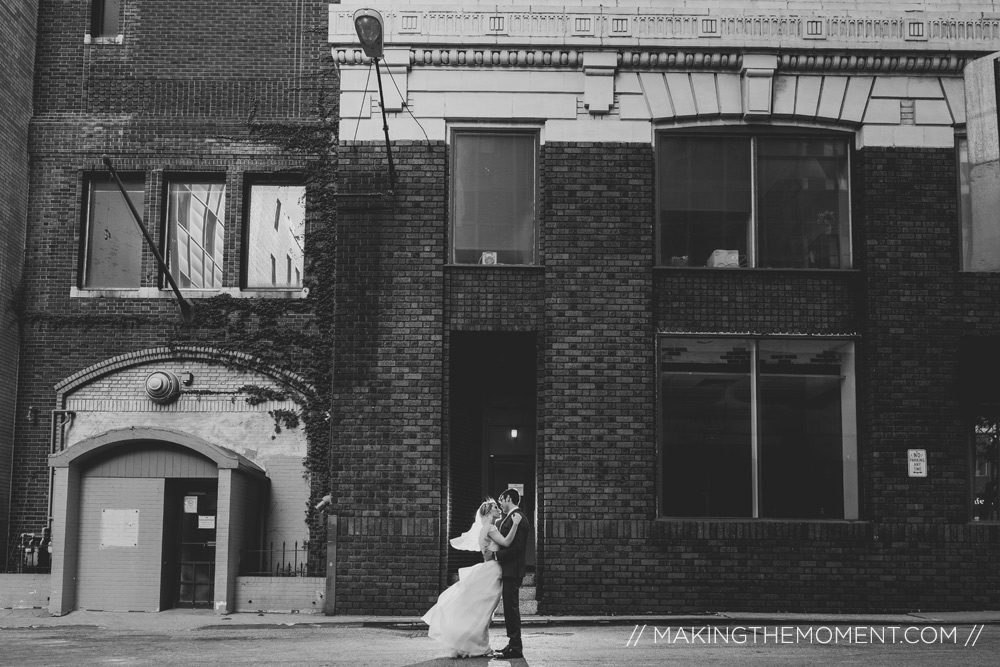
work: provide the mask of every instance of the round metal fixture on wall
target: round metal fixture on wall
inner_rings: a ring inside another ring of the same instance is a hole
[[[173,373],[162,371],[157,371],[146,377],[145,384],[145,390],[150,399],[157,403],[166,404],[171,402],[177,399],[180,393],[180,383],[177,378]]]

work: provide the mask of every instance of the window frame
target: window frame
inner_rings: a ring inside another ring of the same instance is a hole
[[[968,153],[968,137],[964,128],[956,130],[955,142],[957,215],[959,228],[959,271],[967,273],[975,272],[970,266],[972,249],[970,236],[973,228],[971,183],[971,166]]]
[[[159,249],[167,271],[172,271],[173,258],[170,252],[171,239],[170,232],[170,188],[174,183],[223,185],[226,199],[222,212],[221,221],[223,225],[222,262],[220,269],[221,277],[221,284],[213,287],[187,287],[182,285],[178,277],[173,278],[182,292],[199,293],[218,293],[227,289],[228,284],[226,269],[228,249],[231,239],[227,238],[232,232],[229,221],[232,217],[230,210],[232,206],[230,180],[227,172],[193,172],[173,171],[164,173],[162,183],[161,216]],[[162,271],[158,271],[159,275],[158,287],[161,291],[170,289],[167,280]]]
[[[516,267],[536,267],[542,264],[540,247],[541,217],[541,162],[544,139],[542,128],[536,125],[502,125],[477,124],[465,125],[452,125],[447,133],[449,148],[448,238],[447,263],[454,266],[468,267],[488,265],[481,260],[477,262],[459,262],[456,258],[456,236],[458,187],[455,179],[458,172],[458,142],[462,136],[478,135],[483,136],[524,136],[532,138],[534,146],[533,155],[533,184],[531,261],[515,264],[498,262],[487,266]]]
[[[858,398],[860,377],[858,373],[859,341],[852,337],[775,335],[763,336],[711,333],[692,333],[688,334],[659,334],[655,336],[656,384],[656,516],[658,520],[803,521],[855,521],[860,519],[860,482],[858,466],[859,431],[859,411]],[[665,440],[667,424],[664,412],[663,380],[664,368],[663,350],[666,342],[671,340],[682,341],[704,340],[717,341],[748,341],[752,348],[749,365],[750,395],[750,436],[751,516],[732,515],[713,516],[670,514],[666,512],[664,471],[666,452]],[[792,517],[761,515],[761,502],[764,493],[761,480],[762,469],[760,379],[761,375],[760,352],[761,345],[781,341],[809,341],[850,345],[850,374],[844,377],[850,381],[841,388],[841,461],[843,518]]]
[[[305,276],[305,238],[308,225],[308,213],[309,191],[305,176],[299,173],[270,174],[266,173],[246,173],[243,179],[241,208],[239,286],[242,291],[271,292],[301,292],[304,288],[301,278],[296,285],[250,285],[251,246],[250,242],[251,232],[253,199],[252,194],[254,186],[302,187],[303,191],[302,250],[303,259],[301,267],[296,266],[296,270],[301,269],[301,276]],[[270,229],[280,229],[277,213],[266,226]]]
[[[109,186],[108,191],[119,192],[118,185],[109,171],[90,171],[83,174],[81,205],[81,217],[76,288],[82,292],[133,291],[142,288],[144,283],[142,270],[146,249],[146,242],[137,224],[134,230],[139,238],[139,283],[131,286],[109,286],[103,287],[86,285],[91,275],[91,254],[92,250],[90,240],[91,229],[94,222],[91,209],[92,208],[95,184],[107,182]],[[143,203],[138,207],[141,216],[148,200],[149,181],[147,172],[142,170],[131,171],[119,172],[119,176],[126,185],[130,181],[142,181]],[[134,226],[136,222],[128,211],[128,218]]]
[[[92,40],[98,40],[106,42],[116,40],[118,36],[122,34],[123,12],[125,0],[90,0],[90,17],[88,28],[88,32]],[[107,25],[107,19],[113,12],[115,16],[114,31],[110,33]]]
[[[977,514],[976,502],[977,498],[977,478],[982,477],[978,474],[977,437],[978,420],[988,412],[991,416],[990,421],[996,425],[996,430],[995,440],[1000,441],[1000,402],[993,400],[975,404],[969,419],[968,504],[970,522],[988,524],[995,524],[1000,523],[1000,484],[993,492],[994,510],[997,514],[996,518],[989,518],[981,519]],[[995,441],[994,446],[996,450],[992,461],[986,460],[986,464],[993,469],[992,475],[995,479],[1000,476],[1000,445]],[[985,496],[990,489],[986,488],[983,492]],[[981,476],[989,478],[989,474]]]
[[[764,127],[734,126],[709,127],[698,126],[685,128],[654,128],[654,243],[653,262],[656,269],[704,269],[713,267],[701,266],[675,266],[669,257],[661,257],[663,226],[661,222],[663,198],[660,182],[662,166],[660,156],[662,142],[667,138],[745,139],[749,142],[750,164],[749,176],[750,190],[750,218],[747,224],[747,255],[740,258],[739,270],[796,271],[833,271],[840,272],[856,270],[857,264],[853,186],[856,145],[854,134],[842,131],[786,126],[768,126]],[[823,140],[841,142],[846,150],[844,172],[847,182],[844,196],[846,200],[845,211],[847,230],[847,267],[759,267],[762,225],[760,219],[760,162],[758,146],[760,139],[778,139]]]

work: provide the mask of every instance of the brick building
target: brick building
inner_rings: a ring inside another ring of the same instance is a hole
[[[12,226],[3,264],[5,290],[24,252],[22,291],[10,310],[19,326],[4,327],[4,384],[17,377],[17,392],[4,390],[0,481],[5,573],[49,578],[49,609],[60,614],[77,608],[155,610],[179,606],[205,606],[225,610],[269,604],[251,592],[253,575],[289,569],[306,576],[288,579],[279,608],[323,608],[325,523],[307,510],[326,489],[326,402],[323,369],[329,356],[316,303],[323,303],[322,261],[307,263],[302,245],[323,256],[322,196],[305,195],[311,177],[330,163],[330,54],[325,42],[326,3],[304,0],[282,3],[239,0],[208,8],[203,3],[112,0],[66,3],[43,0],[18,7],[19,22],[4,21],[4,31],[20,28],[27,39],[16,63],[18,106],[10,107],[13,150],[4,150],[4,203],[28,223],[27,243],[18,240],[16,215],[3,221]],[[105,160],[106,155],[195,317],[186,323],[150,244],[145,241]],[[7,353],[8,338],[20,329],[20,357]],[[309,477],[304,461],[319,457],[321,477]],[[50,530],[44,541],[29,545],[24,535]],[[311,449],[309,431],[324,434],[321,447]],[[5,372],[17,360],[20,374]]]
[[[0,108],[0,233],[3,239],[0,243],[0,283],[4,300],[17,299],[24,244],[28,190],[27,165],[28,124],[31,114],[31,96],[33,81],[36,3],[27,1],[2,8],[0,28],[3,43],[8,45],[7,64],[0,73],[0,89],[4,90],[5,102]],[[13,438],[19,337],[8,312],[0,336],[0,553],[6,553],[13,453]]]
[[[470,0],[436,4],[369,2],[385,18],[386,50],[380,73],[390,142],[386,144],[375,73],[358,45],[351,17],[361,3],[231,1],[208,9],[196,1],[102,0],[71,4],[39,0],[33,105],[22,161],[28,166],[23,287],[13,312],[20,327],[16,405],[8,412],[10,497],[7,572],[26,572],[19,535],[51,527],[50,609],[260,608],[260,594],[283,605],[345,613],[411,614],[424,611],[469,555],[448,549],[484,495],[519,485],[534,528],[529,555],[538,609],[544,613],[964,609],[1000,608],[996,370],[1000,313],[996,77],[1000,17],[986,0],[892,10],[855,2],[604,5],[589,0],[500,7]],[[254,581],[267,544],[305,542],[306,576]],[[141,237],[103,159],[108,155],[195,316],[186,323],[153,252]],[[326,493],[333,501],[325,514],[313,508]]]
[[[964,2],[937,12],[932,2],[897,10],[863,3],[542,3],[506,7],[471,2],[353,2],[330,5],[330,42],[341,72],[334,466],[344,532],[339,535],[340,574],[372,577],[369,590],[342,590],[337,606],[354,611],[420,610],[463,559],[444,539],[463,530],[478,499],[512,484],[523,487],[535,528],[533,551],[538,608],[547,613],[995,608],[999,603],[995,389],[998,301],[994,239],[997,222],[996,57],[1000,19],[991,3]],[[366,5],[381,11],[386,26],[382,81],[396,182],[391,183],[375,74],[354,33],[353,13]],[[384,497],[386,481],[406,510],[396,522]]]

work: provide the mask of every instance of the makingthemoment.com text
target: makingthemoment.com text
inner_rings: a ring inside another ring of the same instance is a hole
[[[640,642],[659,644],[897,644],[962,644],[973,647],[984,627],[973,625],[970,632],[960,631],[958,627],[918,626],[715,626],[668,627],[664,628],[636,625],[626,645],[638,646]]]

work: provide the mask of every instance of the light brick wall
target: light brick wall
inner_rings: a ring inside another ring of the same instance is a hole
[[[322,613],[325,593],[326,579],[321,577],[238,577],[236,581],[236,612],[251,612],[255,611],[270,612]]]
[[[48,604],[50,585],[50,574],[0,574],[0,609],[46,608]]]

